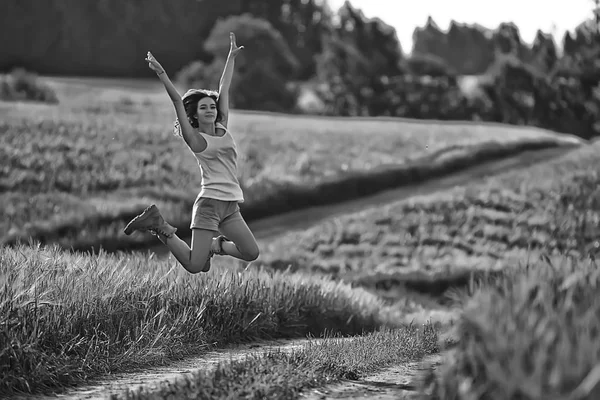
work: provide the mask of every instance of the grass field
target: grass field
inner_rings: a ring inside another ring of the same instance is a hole
[[[263,248],[258,271],[219,257],[209,274],[189,275],[173,261],[158,261],[149,255],[76,255],[51,247],[0,247],[0,328],[3,333],[0,351],[0,392],[48,390],[98,376],[196,353],[203,346],[274,337],[289,337],[332,330],[354,335],[384,326],[397,327],[410,354],[399,352],[398,359],[432,352],[435,330],[409,331],[402,327],[408,311],[402,302],[391,304],[369,290],[397,284],[411,290],[446,296],[451,305],[465,309],[456,327],[458,340],[447,363],[427,383],[432,399],[471,399],[484,392],[489,398],[550,399],[575,391],[583,400],[593,390],[593,367],[600,363],[597,289],[600,278],[596,264],[585,258],[599,248],[598,143],[573,152],[559,160],[501,176],[478,185],[446,191],[442,196],[419,198],[335,219],[305,232],[286,235]],[[109,221],[121,208],[157,202],[169,219],[188,220],[188,210],[182,210],[195,195],[200,178],[192,157],[170,133],[170,106],[154,88],[118,89],[86,83],[55,81],[63,99],[60,106],[1,103],[0,191],[2,229],[18,229],[35,220],[57,221],[70,216],[81,221],[102,214],[108,222],[99,233],[83,229],[76,237],[114,235],[123,227]],[[238,113],[231,118],[244,158],[241,178],[250,200],[289,183],[313,184],[336,174],[403,162],[427,152],[501,138],[508,141],[533,140],[552,135],[535,130],[417,124],[389,121],[349,121]],[[378,355],[358,357],[380,339],[376,335],[357,348],[335,349],[348,354],[339,370],[324,360],[307,363],[313,353],[295,358],[276,357],[225,366],[221,376],[234,373],[241,379],[219,381],[223,390],[244,386],[253,375],[295,374],[297,380],[275,383],[267,390],[298,390],[313,379],[342,376],[358,362],[376,367]],[[499,272],[447,291],[449,284],[475,270]],[[321,367],[316,378],[306,372]],[[304,153],[308,164],[296,163]],[[587,375],[591,384],[580,385]],[[257,381],[257,391],[267,388]]]
[[[124,221],[151,203],[156,203],[169,221],[181,229],[187,228],[193,201],[200,188],[200,169],[182,141],[171,134],[174,112],[166,94],[156,83],[81,79],[56,79],[49,81],[58,93],[60,104],[0,103],[0,203],[7,205],[0,210],[0,243],[18,237],[38,236],[39,240],[54,240],[68,248],[80,242],[93,243],[103,238],[126,239],[121,232]],[[292,187],[312,187],[324,181],[415,162],[423,157],[435,155],[442,161],[467,155],[477,146],[493,142],[500,145],[563,140],[563,136],[536,129],[511,127],[414,123],[398,120],[324,118],[232,112],[230,126],[240,148],[240,179],[247,197],[244,206],[256,205]]]

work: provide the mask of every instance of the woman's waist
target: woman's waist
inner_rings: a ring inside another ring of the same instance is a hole
[[[244,198],[243,191],[238,184],[227,183],[229,184],[214,184],[202,185],[198,197],[209,197],[221,200],[228,201],[236,201],[243,202]]]
[[[239,180],[234,176],[228,176],[230,177],[222,176],[203,176],[201,183],[201,187],[240,187]]]

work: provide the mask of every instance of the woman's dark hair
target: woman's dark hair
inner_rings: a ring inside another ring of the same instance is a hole
[[[187,118],[192,127],[198,128],[199,124],[196,116],[197,112],[198,102],[205,97],[209,97],[214,100],[217,107],[216,123],[222,121],[223,116],[222,116],[219,105],[219,93],[215,91],[206,89],[191,89],[186,92],[182,98]],[[178,118],[175,122],[174,135],[182,136],[179,124]]]

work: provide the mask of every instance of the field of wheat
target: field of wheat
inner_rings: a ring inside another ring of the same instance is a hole
[[[58,236],[75,237],[79,240],[92,242],[98,237],[122,238],[120,215],[139,210],[149,203],[156,203],[171,222],[177,226],[188,226],[192,202],[200,188],[200,169],[183,142],[171,134],[174,112],[166,94],[156,84],[107,82],[68,80],[50,80],[61,102],[56,105],[21,103],[0,103],[0,203],[7,205],[0,210],[0,240],[15,236],[27,237],[29,232],[43,231],[47,237]],[[240,152],[239,177],[245,192],[246,204],[256,204],[291,186],[314,186],[325,180],[409,163],[428,155],[444,153],[442,157],[454,157],[459,149],[494,142],[505,144],[559,139],[556,134],[536,129],[521,129],[512,127],[415,123],[398,120],[328,118],[262,114],[233,111],[229,127],[237,139]],[[74,244],[68,239],[61,244],[69,247]]]

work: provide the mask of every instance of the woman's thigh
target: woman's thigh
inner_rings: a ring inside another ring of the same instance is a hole
[[[239,211],[238,211],[221,223],[219,230],[222,234],[234,243],[241,253],[250,258],[255,259],[258,257],[259,251],[258,245],[254,236]]]
[[[215,232],[211,230],[205,229],[193,228],[192,233],[190,260],[191,264],[201,268],[203,267],[209,255],[210,250],[212,242]]]

